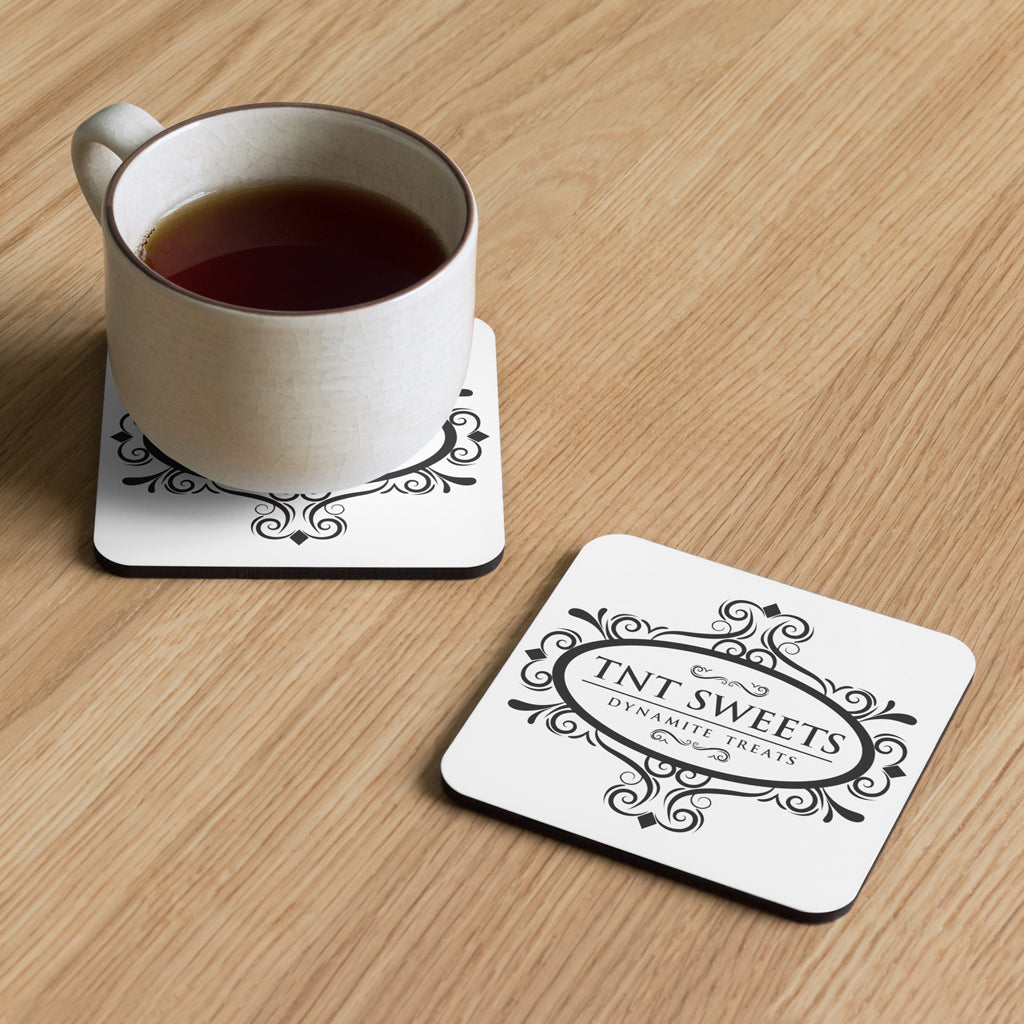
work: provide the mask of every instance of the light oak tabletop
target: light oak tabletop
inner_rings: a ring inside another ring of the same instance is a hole
[[[118,0],[101,11],[69,0],[6,2],[0,12],[2,220],[0,224],[0,504],[0,1020],[5,1024],[188,1022],[1007,1022],[1018,1020],[1024,985],[1021,846],[1024,416],[1024,10],[1013,0],[791,0],[328,3],[324,0]],[[363,109],[411,127],[449,151],[471,182],[481,211],[477,311],[497,335],[506,543],[502,564],[477,580],[128,579],[100,569],[92,545],[105,358],[101,237],[70,169],[69,136],[96,109],[124,99],[169,125],[209,109],[265,100],[301,100]],[[797,923],[452,803],[441,786],[440,758],[582,545],[609,532],[629,534],[958,637],[978,659],[974,680],[850,913],[829,924]]]

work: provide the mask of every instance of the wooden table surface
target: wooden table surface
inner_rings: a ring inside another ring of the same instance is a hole
[[[330,2],[326,0],[116,0],[102,12],[71,0],[7,0],[0,14],[2,222],[0,532],[0,1022],[91,1022],[997,1022],[1018,1020],[1024,988],[1022,858],[1024,371],[1024,10],[1013,0],[685,0]],[[92,111],[120,99],[141,105],[166,124],[212,108],[260,100],[310,100],[362,108],[411,126],[446,147],[471,180],[481,209],[478,314],[497,331],[507,546],[495,572],[471,581],[125,579],[102,572],[91,553],[105,349],[100,236],[70,170],[69,135]],[[797,924],[451,804],[439,781],[439,758],[581,545],[622,531],[959,637],[979,663],[968,693],[851,912],[831,924]]]

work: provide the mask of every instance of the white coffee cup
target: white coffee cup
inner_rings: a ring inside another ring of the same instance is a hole
[[[83,122],[72,138],[72,159],[83,193],[102,226],[106,277],[106,325],[109,359],[119,395],[138,426],[157,447],[190,470],[225,486],[269,493],[336,491],[372,480],[399,467],[433,439],[455,404],[467,369],[474,322],[477,210],[469,185],[454,163],[434,145],[407,129],[374,116],[343,108],[299,103],[253,105],[211,112],[166,129],[137,106],[116,103]],[[205,298],[171,283],[146,265],[138,252],[160,217],[196,196],[246,184],[281,180],[338,182],[378,191],[420,216],[441,239],[448,257],[437,270],[405,290],[362,305],[314,312],[282,312],[245,308]]]

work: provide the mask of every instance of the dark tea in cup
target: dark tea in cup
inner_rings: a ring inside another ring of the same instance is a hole
[[[423,220],[391,198],[354,185],[313,181],[291,181],[241,185],[203,195],[179,206],[157,221],[138,254],[150,268],[179,287],[213,300],[254,309],[297,312],[343,308],[377,300],[410,287],[436,270],[447,258],[442,242]]]

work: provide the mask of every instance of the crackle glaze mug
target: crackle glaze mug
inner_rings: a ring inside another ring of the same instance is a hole
[[[72,140],[72,162],[86,200],[103,227],[108,354],[119,395],[140,429],[166,454],[190,470],[226,486],[268,493],[331,491],[366,482],[395,469],[430,442],[454,406],[467,369],[474,325],[477,212],[471,189],[457,166],[435,146],[407,129],[377,117],[344,108],[298,103],[248,105],[206,113],[167,129],[138,107],[121,103],[100,110],[77,129]],[[282,181],[332,183],[378,191],[419,216],[439,238],[446,254],[440,266],[411,286],[377,300],[342,308],[298,312],[261,310],[208,299],[160,277],[140,256],[147,236],[164,215],[197,196],[242,186]]]

